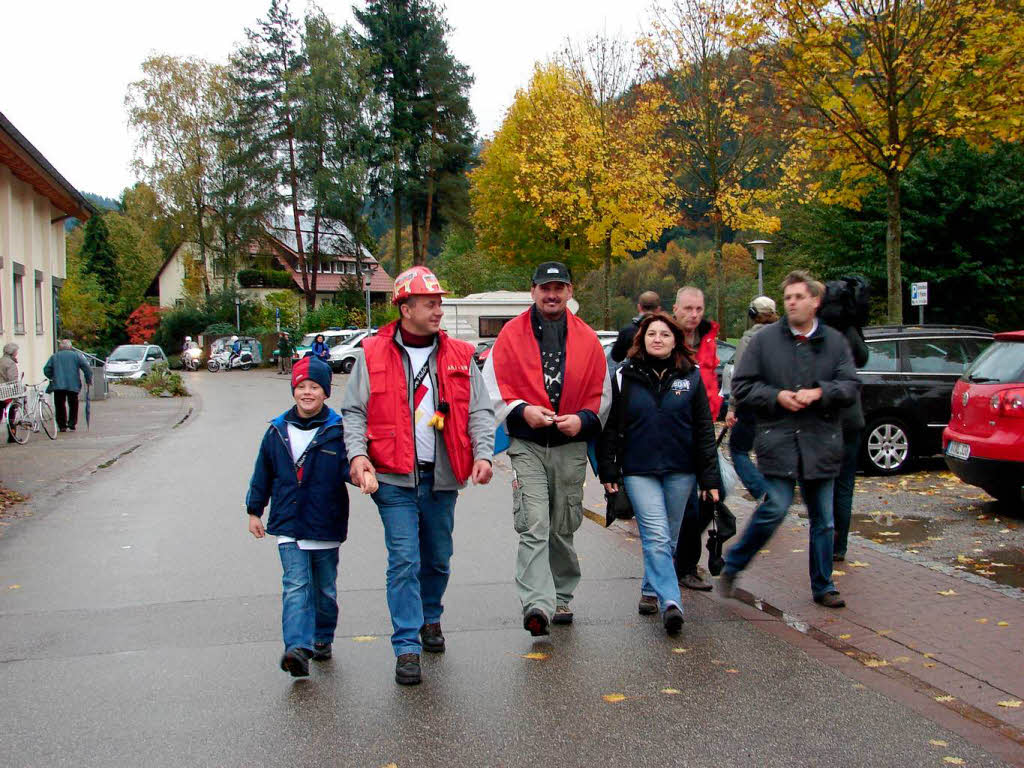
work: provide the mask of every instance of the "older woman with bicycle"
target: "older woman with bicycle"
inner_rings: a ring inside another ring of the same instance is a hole
[[[623,486],[634,510],[642,544],[644,571],[638,613],[651,614],[661,611],[664,628],[669,635],[679,633],[683,623],[680,589],[673,563],[673,550],[694,484],[705,490],[704,495],[717,501],[720,482],[714,429],[708,396],[681,327],[667,315],[658,311],[642,318],[625,362],[614,375],[612,408],[599,444],[599,475],[607,492],[616,494]]]
[[[70,339],[62,339],[59,344],[59,351],[51,356],[44,367],[43,372],[51,383],[47,391],[53,391],[57,425],[60,432],[75,431],[77,423],[79,406],[78,395],[82,388],[80,373],[84,374],[86,387],[92,384],[92,372],[84,356],[75,350]]]

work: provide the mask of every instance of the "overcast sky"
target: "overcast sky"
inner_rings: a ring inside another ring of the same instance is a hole
[[[123,101],[128,83],[141,77],[139,65],[151,53],[200,57],[222,63],[244,35],[244,29],[265,14],[271,0],[178,0],[156,3],[99,0],[95,2],[22,0],[4,4],[4,32],[0,52],[0,110],[76,188],[114,198],[135,180],[129,167],[134,139],[127,129]],[[454,30],[449,42],[454,53],[476,77],[470,97],[482,137],[496,131],[517,89],[528,83],[535,62],[556,53],[567,38],[582,39],[602,30],[634,37],[647,17],[648,0],[521,0],[500,3],[489,0],[448,0],[446,17]],[[319,3],[336,24],[352,21],[351,0]],[[291,0],[292,13],[300,16],[306,8],[305,0]]]

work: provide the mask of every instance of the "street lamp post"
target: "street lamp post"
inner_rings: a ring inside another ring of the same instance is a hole
[[[240,333],[240,308],[241,302],[240,298],[236,295],[234,301],[236,309],[236,328]]]
[[[764,246],[770,244],[772,241],[762,240],[749,241],[748,244],[755,246],[755,257],[758,267],[758,295],[764,295],[763,286],[763,266],[765,258],[764,251]]]
[[[365,262],[361,264],[365,289],[365,299],[366,321],[367,331],[369,332],[372,326],[371,317],[370,294],[370,288],[372,276],[374,270],[373,265]]]

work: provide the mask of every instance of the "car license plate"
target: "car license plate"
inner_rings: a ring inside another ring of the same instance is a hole
[[[958,459],[965,460],[969,459],[970,455],[970,446],[956,441],[951,440],[948,444],[946,454]]]

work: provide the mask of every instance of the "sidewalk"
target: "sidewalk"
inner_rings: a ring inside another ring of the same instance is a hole
[[[1020,636],[1024,623],[1024,593],[904,552],[898,552],[851,534],[846,563],[837,563],[833,576],[849,607],[830,611],[811,602],[807,562],[808,524],[797,516],[801,508],[795,505],[786,520],[738,582],[741,600],[868,668],[930,697],[962,716],[1024,747],[1024,653]],[[585,490],[585,506],[591,519],[603,521],[605,513],[602,487],[595,477],[589,477]],[[641,545],[634,521],[616,521],[612,526],[639,555]],[[732,499],[728,506],[736,514],[740,532],[754,508],[746,499]],[[709,592],[686,595],[713,600],[742,610],[742,606]]]
[[[63,486],[81,479],[156,436],[172,428],[198,410],[201,401],[195,396],[183,398],[154,398],[140,388],[124,385],[111,385],[109,399],[91,403],[91,424],[86,427],[84,399],[80,404],[79,421],[75,432],[58,433],[56,440],[51,440],[42,432],[32,435],[26,445],[0,442],[0,485],[28,496],[59,491]]]

